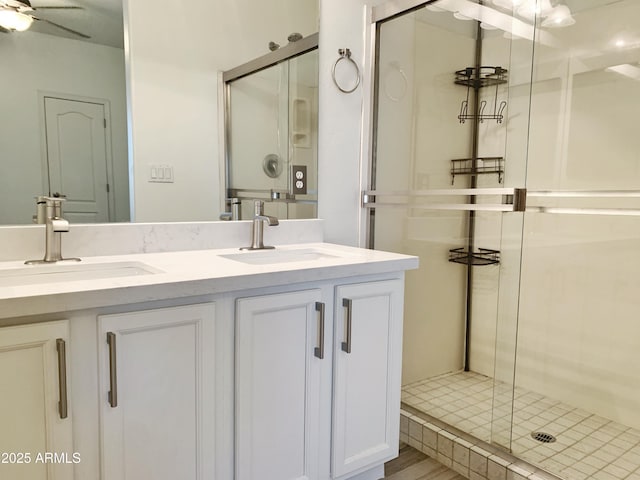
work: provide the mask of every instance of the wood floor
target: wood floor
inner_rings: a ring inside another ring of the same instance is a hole
[[[385,464],[385,475],[384,480],[466,480],[466,478],[449,469],[438,462],[406,444],[402,444],[400,450],[399,457]]]

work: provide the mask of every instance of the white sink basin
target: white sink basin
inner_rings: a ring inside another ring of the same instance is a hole
[[[137,262],[89,263],[80,262],[72,264],[59,264],[27,266],[20,268],[0,270],[0,287],[22,286],[51,283],[124,277],[162,273],[161,271],[143,263]]]
[[[259,265],[263,265],[294,262],[311,262],[323,259],[339,258],[338,256],[326,252],[322,250],[311,248],[305,249],[283,250],[277,249],[253,251],[244,251],[237,253],[220,255],[220,257],[248,264]]]

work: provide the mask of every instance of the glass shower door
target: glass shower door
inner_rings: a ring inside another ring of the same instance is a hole
[[[403,402],[406,409],[453,426],[479,438],[510,448],[522,222],[524,176],[526,172],[527,124],[530,90],[526,72],[531,70],[531,42],[517,45],[502,35],[447,9],[451,2],[432,2],[401,14],[386,6],[374,10],[377,32],[374,145],[369,189],[364,192],[363,203],[369,214],[368,237],[370,247],[420,256],[420,269],[406,273],[403,375]]]
[[[634,0],[596,0],[588,2],[565,2],[570,11],[564,28],[550,28],[550,12],[542,10],[538,13],[531,103],[527,174],[527,205],[524,224],[512,450],[515,454],[566,479],[640,479],[640,375],[637,368],[640,348],[640,325],[638,315],[640,284],[640,145],[637,116],[640,106],[640,3]]]

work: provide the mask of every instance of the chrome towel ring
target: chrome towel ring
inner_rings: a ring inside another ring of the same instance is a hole
[[[361,79],[360,70],[357,64],[351,57],[351,53],[350,49],[347,48],[343,49],[338,50],[339,57],[334,64],[332,70],[332,77],[333,81],[336,86],[341,92],[349,94],[355,91],[358,87],[360,83]],[[340,61],[345,60],[352,64],[356,71],[356,82],[354,86],[350,89],[343,88],[338,82],[336,78],[336,67]]]

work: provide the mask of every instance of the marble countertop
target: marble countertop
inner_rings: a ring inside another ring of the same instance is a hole
[[[129,304],[175,298],[215,294],[265,287],[326,280],[355,276],[396,272],[417,268],[418,257],[323,243],[305,243],[279,247],[275,250],[254,252],[240,251],[236,248],[86,257],[79,263],[64,262],[36,267],[46,273],[30,284],[12,280],[10,275],[25,272],[29,267],[18,261],[0,262],[0,319]],[[73,274],[60,276],[56,272],[72,269],[79,271],[104,268],[108,264],[124,266],[130,276],[112,276],[108,278],[76,278]],[[269,255],[279,256],[279,261],[270,264]],[[44,278],[49,271],[54,272],[51,282]]]

